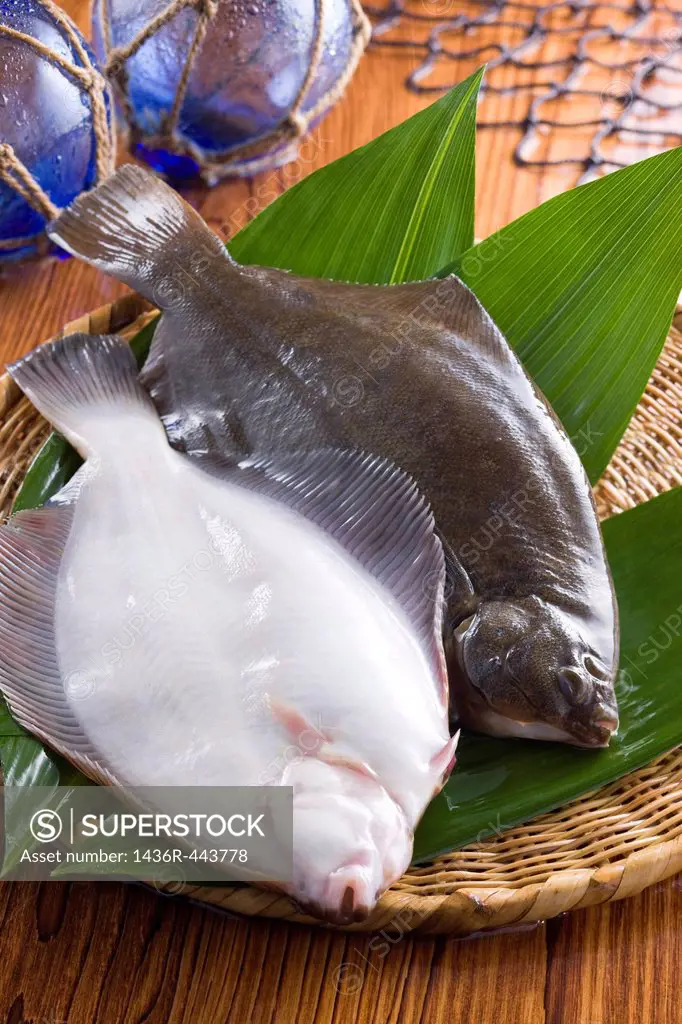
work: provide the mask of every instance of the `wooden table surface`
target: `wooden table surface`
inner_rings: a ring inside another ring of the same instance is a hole
[[[118,1024],[140,1022],[151,1024],[352,1024],[431,1024],[678,1024],[682,1019],[679,994],[682,935],[680,883],[674,879],[628,901],[589,910],[527,930],[470,939],[401,939],[371,950],[368,938],[294,926],[243,921],[138,888],[106,883],[0,885],[0,1021],[9,1024]],[[188,195],[216,230],[228,238],[272,196],[306,173],[377,135],[426,103],[401,85],[413,59],[408,52],[381,50],[368,54],[342,103],[316,130],[297,163],[255,181],[226,183],[211,192],[193,191]],[[121,286],[71,260],[21,268],[0,280],[0,364],[21,354],[82,313],[118,297]],[[481,132],[478,150],[477,234],[482,237],[568,184],[564,175],[515,170],[510,157],[516,131]],[[84,0],[72,0],[64,5],[87,32],[88,14]]]

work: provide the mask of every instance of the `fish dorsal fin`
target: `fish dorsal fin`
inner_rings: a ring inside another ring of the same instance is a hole
[[[424,331],[444,332],[455,340],[477,350],[496,364],[518,368],[518,361],[507,340],[471,289],[453,274],[445,278],[392,285],[362,285],[313,279],[297,279],[292,275],[283,285],[299,282],[300,286],[310,290],[319,297],[358,315],[388,321],[388,335],[392,349],[413,338],[417,345]]]
[[[443,279],[417,283],[416,288],[423,297],[422,304],[433,325],[440,327],[465,341],[475,345],[490,358],[499,363],[516,365],[517,361],[507,340],[472,290],[453,274]]]
[[[59,568],[71,528],[73,508],[62,506],[21,511],[0,528],[0,687],[13,715],[19,723],[66,757],[91,778],[106,784],[112,782],[112,776],[97,759],[97,755],[72,709],[59,671],[55,635],[55,605]]]
[[[442,646],[445,564],[442,545],[436,534],[432,512],[411,477],[383,458],[360,452],[329,449],[245,460],[237,467],[226,468],[223,472],[240,485],[277,500],[317,525],[336,541],[393,596],[405,612],[440,678],[445,674]]]

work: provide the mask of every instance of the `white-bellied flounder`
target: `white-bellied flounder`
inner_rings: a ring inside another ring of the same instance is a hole
[[[138,383],[133,355],[120,339],[74,336],[38,349],[9,369],[17,384],[87,460],[64,499],[37,510],[20,512],[0,529],[0,686],[18,720],[96,780],[120,786],[292,785],[295,842],[292,896],[315,913],[334,922],[362,918],[410,862],[414,826],[452,766],[456,741],[448,732],[446,674],[441,638],[445,558],[430,512],[410,478],[382,459],[360,453],[328,451],[205,468],[169,447],[158,413]]]

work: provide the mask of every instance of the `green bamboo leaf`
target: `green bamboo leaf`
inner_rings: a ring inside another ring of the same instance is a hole
[[[54,791],[60,783],[59,769],[55,761],[41,743],[18,726],[11,718],[4,702],[0,707],[0,750],[2,758],[2,784],[6,787],[14,786],[27,787],[48,787]],[[5,845],[9,833],[23,846],[30,848],[35,845],[30,832],[30,817],[23,815],[19,820],[15,816],[10,819],[6,815],[4,820],[2,869],[0,873],[0,880],[4,873],[11,871],[18,866],[13,857],[7,854]]]
[[[23,785],[50,786],[59,784],[59,770],[55,760],[48,753],[39,741],[24,731],[12,721],[12,731],[2,733],[2,769],[3,785],[25,786]]]
[[[4,700],[0,697],[0,744],[6,738],[14,738],[25,734],[19,725],[14,721]]]
[[[431,106],[361,148],[315,172],[290,189],[233,238],[228,246],[235,260],[291,270],[301,274],[368,283],[392,283],[429,277],[473,244],[476,106],[483,68]]]
[[[3,781],[4,787],[14,787],[15,800],[5,804],[4,827],[4,848],[0,873],[0,880],[8,876],[20,866],[21,851],[30,851],[40,848],[31,831],[31,820],[34,812],[47,808],[56,808],[60,806],[58,787],[92,784],[66,761],[45,749],[39,741],[15,725],[15,729],[19,728],[20,735],[15,737],[3,734],[1,738]],[[21,792],[20,800],[16,801],[19,788]]]
[[[593,751],[531,741],[502,741],[466,733],[460,741],[457,767],[448,784],[427,810],[416,834],[415,859],[425,861],[440,853],[474,842],[552,809],[643,766],[662,753],[682,743],[682,587],[679,580],[682,561],[682,487],[605,522],[604,534],[619,601],[621,618],[621,672],[617,688],[621,721],[618,735],[607,750]]]
[[[59,785],[60,775],[56,760],[37,739],[25,731],[12,717],[5,701],[0,698],[0,761],[2,785],[6,787],[13,786],[43,786],[55,788]],[[20,821],[4,822],[3,842],[6,838],[8,828],[24,842],[30,844],[29,821],[25,819]],[[2,857],[2,872],[10,870],[16,865],[11,862],[11,858]]]
[[[33,459],[14,503],[13,512],[39,507],[66,484],[81,464],[80,456],[60,434],[52,433]]]
[[[682,146],[562,194],[526,214],[469,251],[451,266],[470,285],[507,337],[573,437],[592,481],[596,481],[607,465],[637,405],[663,346],[682,286]]]

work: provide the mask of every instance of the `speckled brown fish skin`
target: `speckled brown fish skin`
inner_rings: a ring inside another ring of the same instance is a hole
[[[164,310],[143,378],[161,412],[172,442],[194,455],[216,454],[237,460],[278,450],[334,444],[362,448],[392,459],[413,476],[429,500],[450,557],[447,641],[452,689],[461,722],[494,734],[561,740],[587,746],[605,746],[618,722],[613,684],[618,654],[617,609],[590,487],[574,447],[497,328],[468,289],[455,278],[387,287],[304,279],[278,270],[236,266],[198,215],[161,182],[137,168],[124,167],[103,186],[78,200],[52,227],[52,238],[136,288]]]

